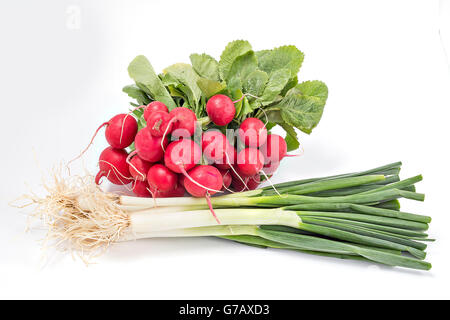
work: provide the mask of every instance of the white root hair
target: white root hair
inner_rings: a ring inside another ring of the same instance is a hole
[[[82,260],[86,262],[102,253],[112,244],[118,241],[125,233],[129,232],[130,220],[129,215],[119,207],[119,196],[102,191],[95,183],[93,175],[82,176],[74,176],[63,178],[60,173],[54,171],[52,185],[45,183],[44,187],[47,193],[46,197],[40,197],[35,194],[25,195],[19,199],[26,202],[15,206],[21,208],[33,206],[33,211],[30,216],[36,217],[42,220],[48,229],[44,247],[53,246],[60,250],[78,254]]]

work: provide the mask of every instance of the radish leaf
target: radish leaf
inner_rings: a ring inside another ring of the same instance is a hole
[[[269,52],[265,51],[259,54],[258,59],[259,69],[269,74],[269,75],[276,71],[284,68],[289,69],[291,73],[290,78],[295,77],[299,71],[303,61],[304,56],[303,53],[294,46],[282,46],[274,49]]]
[[[235,40],[237,41],[230,42],[222,53],[219,64],[219,72],[221,79],[228,79],[228,74],[235,59],[240,56],[253,49],[248,41],[240,40]]]
[[[163,102],[167,107],[171,110],[176,107],[176,104],[171,96],[167,90],[162,83],[160,79],[156,74],[152,66],[145,56],[140,55],[135,58],[129,65],[128,70],[130,77],[135,81],[137,86],[143,90],[155,100]]]
[[[191,54],[190,58],[192,66],[197,74],[202,77],[210,80],[219,81],[219,63],[212,57],[206,54]]]
[[[276,105],[281,111],[281,116],[286,123],[297,128],[302,131],[308,134],[312,133],[312,129],[316,127],[320,120],[324,109],[324,104],[320,98],[316,97],[305,96],[298,94],[289,94]]]

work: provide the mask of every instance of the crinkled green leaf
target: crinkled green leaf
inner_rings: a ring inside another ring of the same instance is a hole
[[[248,51],[248,52],[236,58],[233,62],[227,77],[225,78],[227,85],[231,90],[238,89],[242,89],[246,78],[254,71],[257,69],[257,60],[255,55],[253,51]]]
[[[281,92],[288,82],[291,75],[289,69],[280,69],[275,71],[271,74],[261,97],[261,99],[257,99],[264,105],[267,105],[273,102],[276,98]]]
[[[226,85],[218,81],[208,79],[204,78],[200,78],[197,80],[197,84],[203,93],[207,98],[209,98],[216,94],[217,94],[222,91],[226,88]]]
[[[192,108],[196,108],[198,106],[201,96],[202,92],[197,84],[199,77],[195,72],[191,65],[182,63],[178,63],[168,67],[164,69],[164,73],[169,75],[181,83],[176,88],[180,90],[187,96]]]
[[[240,56],[253,49],[252,48],[249,42],[244,40],[237,40],[229,43],[226,47],[222,53],[219,64],[219,72],[221,79],[228,79],[228,74],[235,59]]]
[[[191,54],[190,58],[192,66],[198,75],[202,77],[210,80],[219,81],[219,63],[212,57],[206,54]]]
[[[284,46],[274,49],[269,52],[264,52],[258,55],[258,59],[259,69],[260,69],[268,73],[269,75],[278,70],[283,69],[289,69],[291,73],[290,78],[294,77],[298,72],[302,64],[304,56],[303,53],[294,46]]]
[[[272,50],[259,50],[261,51],[256,51],[255,53],[257,57],[258,61],[264,56],[267,54],[270,54]]]
[[[275,106],[281,110],[281,116],[286,123],[308,134],[311,134],[312,129],[316,127],[320,120],[324,109],[324,104],[321,99],[316,97],[304,96],[300,94],[290,94],[284,98]]]
[[[302,95],[307,96],[320,98],[319,99],[323,102],[321,103],[325,104],[328,97],[328,89],[325,83],[321,82],[323,81],[313,80],[315,81],[306,81],[296,85],[295,88],[299,90]]]
[[[264,90],[265,87],[269,77],[268,77],[267,73],[264,72],[259,70],[254,70],[256,71],[251,72],[246,78],[243,84],[243,88],[245,93],[248,93],[257,97],[259,97],[263,94]]]
[[[135,85],[128,85],[123,88],[123,92],[127,93],[128,96],[136,100],[137,101],[139,105],[146,105],[151,102],[151,100],[145,92]]]
[[[130,64],[128,68],[128,72],[130,76],[136,83],[136,85],[144,91],[154,99],[162,102],[171,110],[176,107],[176,104],[165,87],[160,79],[156,74],[153,68],[148,60],[145,56],[140,55],[135,58]]]

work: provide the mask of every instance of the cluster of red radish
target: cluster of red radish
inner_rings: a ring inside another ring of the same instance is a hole
[[[146,106],[142,106],[147,126],[139,131],[136,119],[131,114],[119,114],[101,126],[106,126],[105,136],[110,146],[101,153],[99,161],[100,170],[96,177],[97,184],[105,176],[112,184],[125,185],[132,183],[132,190],[139,197],[177,197],[185,195],[185,191],[195,197],[206,197],[225,190],[241,191],[255,189],[260,183],[260,174],[270,176],[277,168],[282,158],[286,156],[287,148],[284,138],[274,134],[268,134],[264,123],[256,118],[248,118],[241,123],[237,136],[245,147],[238,151],[222,132],[214,130],[203,132],[200,144],[191,139],[196,130],[201,130],[197,123],[197,118],[194,112],[184,107],[179,107],[170,111],[162,102],[155,101]],[[206,105],[206,111],[211,121],[218,126],[225,126],[233,120],[236,112],[234,102],[227,96],[219,94],[210,98]],[[125,149],[134,142],[135,151],[128,153]],[[167,138],[170,133],[172,142]]]

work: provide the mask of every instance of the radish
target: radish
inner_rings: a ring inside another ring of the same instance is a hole
[[[106,139],[111,146],[118,149],[124,149],[132,144],[138,131],[138,127],[136,119],[132,116],[127,114],[120,114],[115,116],[106,123],[106,127],[105,134]]]
[[[195,197],[205,197],[208,204],[210,210],[217,222],[220,223],[213,209],[211,202],[210,196],[221,190],[223,186],[223,179],[221,174],[219,170],[213,166],[207,165],[200,165],[190,170],[184,182],[185,188],[188,193]]]
[[[227,161],[223,162],[224,158],[224,154],[227,149],[232,148],[225,135],[218,131],[210,130],[202,134],[202,149],[203,153],[206,158],[214,163],[227,163]]]
[[[230,170],[220,170],[219,168],[219,172],[220,172],[222,176],[223,184],[222,189],[229,190],[229,188],[232,182],[232,175],[230,172]]]
[[[224,151],[223,157],[220,162],[215,162],[215,166],[220,169],[231,169],[234,164],[236,163],[237,159],[237,153],[235,148],[230,145],[232,144],[230,144],[226,151],[225,153]]]
[[[264,157],[262,153],[258,149],[252,148],[247,148],[242,150],[241,150],[237,156],[237,165],[241,173],[245,176],[254,176],[262,170],[264,163]]]
[[[178,184],[175,189],[165,192],[156,192],[155,197],[158,198],[165,198],[178,197],[182,197],[185,195],[185,191],[184,187],[179,184]]]
[[[184,190],[184,181],[186,177],[183,175],[179,175],[178,180],[178,185],[183,187]]]
[[[247,187],[250,189],[248,190],[253,190],[257,188],[260,185],[261,181],[261,177],[259,173],[253,176],[248,178]]]
[[[193,140],[187,139],[183,139],[177,141],[171,142],[168,146],[164,155],[164,162],[165,166],[174,172],[186,174],[186,171],[190,170],[200,162],[202,157],[201,148]]]
[[[147,127],[140,130],[136,136],[135,143],[136,151],[140,158],[149,162],[157,162],[161,160],[164,156],[164,152],[162,146],[166,146],[168,142],[166,137],[164,140],[162,137],[155,137],[151,135],[150,129]]]
[[[236,109],[233,102],[230,98],[222,94],[218,94],[211,97],[208,101],[206,105],[206,111],[209,117],[213,123],[219,126],[224,126],[232,121],[236,113]]]
[[[147,117],[147,126],[154,137],[160,137],[164,135],[164,133],[170,133],[172,130],[173,124],[171,121],[171,117],[168,112],[160,111],[155,111]]]
[[[192,136],[195,132],[196,128],[197,117],[193,111],[187,108],[183,107],[176,107],[169,113],[172,118],[173,126],[173,131],[177,131],[176,133],[177,137],[188,137]]]
[[[166,105],[163,103],[159,101],[153,101],[146,106],[144,112],[144,118],[147,122],[148,117],[154,112],[159,111],[163,112],[168,113],[169,111]]]
[[[286,156],[287,152],[287,145],[284,138],[276,134],[267,134],[267,140],[265,144],[260,147],[260,150],[264,156],[266,164],[271,163],[275,163],[279,162]]]
[[[129,160],[128,159],[129,171],[132,177],[136,180],[142,181],[146,181],[147,177],[147,174],[149,170],[152,165],[153,164],[140,158],[136,153],[131,153],[128,158],[129,159],[131,155],[131,160]]]
[[[256,118],[248,118],[242,122],[239,129],[239,135],[240,139],[246,146],[251,147],[259,147],[263,145],[266,141],[267,137],[267,130],[263,122]]]
[[[269,176],[273,175],[278,168],[280,164],[279,162],[272,162],[265,164],[263,168],[263,172],[267,175]]]
[[[69,161],[67,165],[80,158],[89,148],[92,144],[99,131],[106,125],[105,136],[110,146],[114,148],[120,149],[124,149],[132,144],[138,131],[138,127],[136,119],[132,116],[128,114],[118,114],[97,128],[90,142],[86,148],[80,153],[80,155],[70,161]]]
[[[149,190],[149,186],[147,181],[143,181],[137,180],[134,183],[133,188],[132,190],[135,195],[139,197],[151,197],[151,194]]]
[[[208,190],[198,185],[199,184],[203,185],[210,189],[220,190],[222,188],[223,182],[222,176],[219,170],[213,166],[209,165],[199,165],[189,171],[189,176],[198,183],[196,184],[189,179],[185,179],[184,183],[186,191],[195,197],[204,197],[208,191],[211,196],[217,192]]]
[[[96,176],[95,181],[99,185],[101,180],[105,176],[112,183],[118,185],[126,185],[133,181],[128,168],[127,160],[128,154],[125,150],[121,149],[116,149],[112,147],[107,147],[101,154],[99,160],[99,166],[100,170]]]
[[[248,190],[253,190],[257,188],[259,186],[260,182],[260,175],[258,174],[255,175],[250,177],[244,177],[243,180],[239,179],[240,178],[235,175],[237,174],[232,173],[232,180],[231,185],[236,192],[242,192]]]
[[[150,169],[147,175],[147,179],[151,190],[163,192],[167,192],[172,190],[176,188],[178,179],[177,175],[171,171],[165,166],[161,164],[154,164]]]

